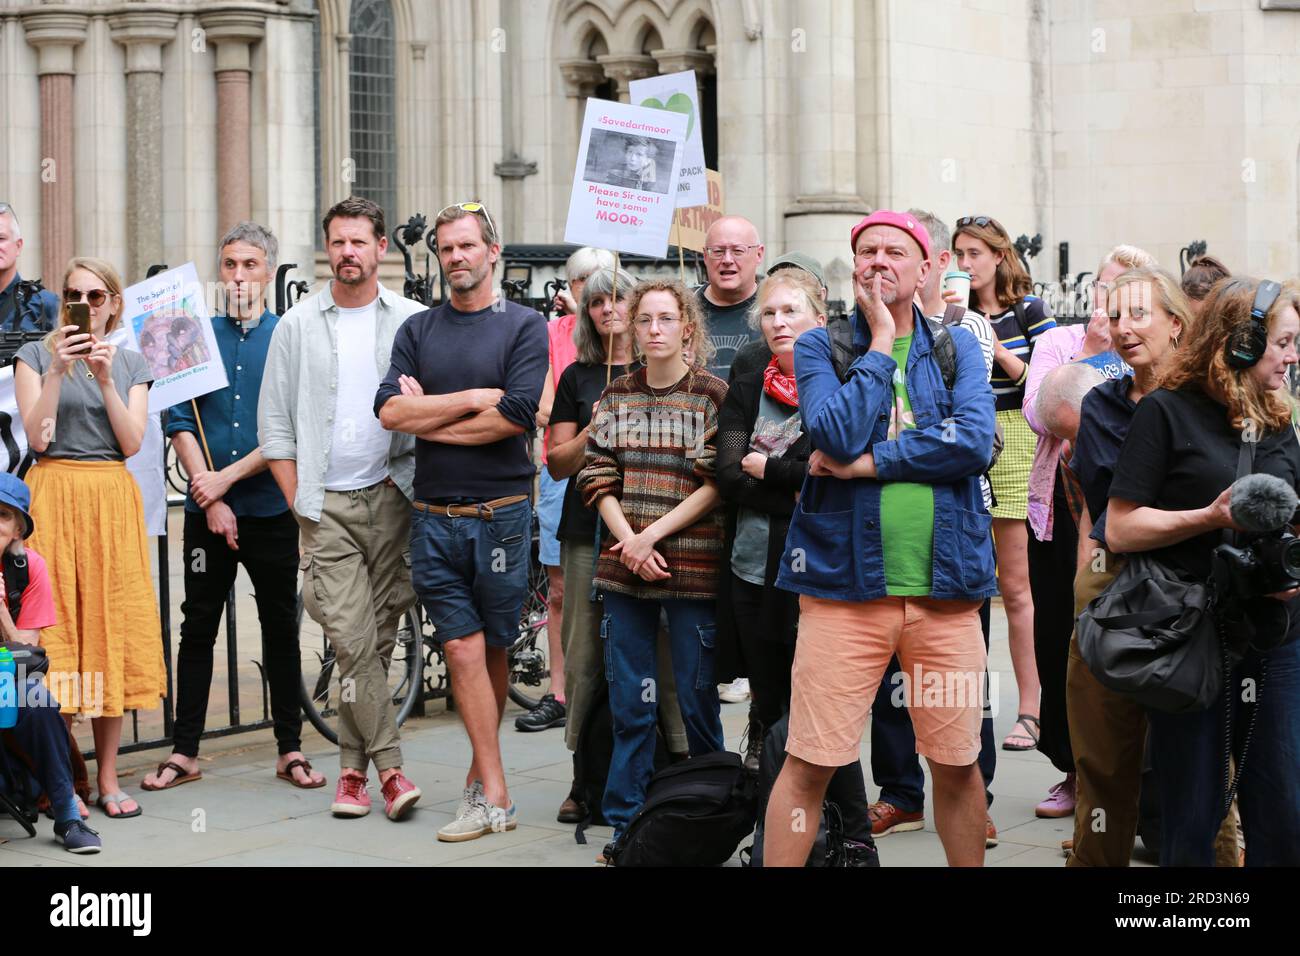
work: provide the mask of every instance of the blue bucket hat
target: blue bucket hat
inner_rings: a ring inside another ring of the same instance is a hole
[[[22,536],[25,540],[34,532],[34,523],[30,513],[31,494],[29,489],[23,481],[13,474],[5,472],[0,472],[0,503],[8,506],[18,511],[25,523],[25,529]]]

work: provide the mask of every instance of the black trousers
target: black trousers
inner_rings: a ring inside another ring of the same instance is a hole
[[[239,564],[243,564],[253,584],[262,634],[274,729],[280,755],[301,749],[301,667],[297,614],[298,525],[291,512],[265,518],[238,518],[238,551],[231,551],[224,538],[208,530],[205,514],[186,512],[183,532],[185,596],[177,663],[177,691],[174,751],[195,758],[207,713],[217,632]]]
[[[1034,609],[1034,648],[1041,689],[1040,714],[1041,734],[1037,749],[1046,755],[1057,770],[1066,773],[1074,772],[1074,759],[1070,741],[1066,702],[1066,682],[1070,643],[1074,628],[1074,582],[1076,570],[1078,530],[1071,515],[1059,476],[1055,485],[1051,541],[1039,542],[1030,528],[1028,535],[1028,558],[1030,587]]]
[[[762,618],[763,589],[732,574],[731,585],[734,618],[745,661],[748,666],[751,695],[750,721],[760,726],[764,732],[788,712],[791,698],[791,674],[795,645],[770,632],[771,622]],[[838,768],[829,782],[825,798],[837,804],[840,810],[846,838],[863,843],[871,843],[871,823],[867,813],[868,802],[861,762],[857,761]]]

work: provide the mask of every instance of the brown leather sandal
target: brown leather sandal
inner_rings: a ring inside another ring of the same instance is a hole
[[[283,770],[276,773],[277,778],[288,781],[294,786],[300,789],[315,789],[326,786],[328,780],[324,779],[318,783],[301,783],[293,775],[293,769],[301,767],[310,779],[312,768],[310,762],[304,759],[295,759],[287,764]]]
[[[160,786],[152,786],[142,782],[140,787],[147,791],[159,791],[169,789],[190,782],[202,779],[202,773],[198,771],[191,773],[173,761],[167,760],[158,765],[155,775],[161,775],[164,770],[172,770],[175,774],[172,780]]]

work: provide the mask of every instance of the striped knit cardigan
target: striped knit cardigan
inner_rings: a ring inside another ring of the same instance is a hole
[[[584,467],[576,478],[583,503],[592,508],[603,494],[617,497],[631,527],[637,534],[678,505],[715,474],[719,412],[728,388],[724,381],[704,370],[693,368],[675,385],[661,390],[648,387],[644,368],[614,380],[603,394],[589,433]],[[723,511],[719,507],[688,527],[660,541],[656,549],[666,560],[671,578],[649,583],[625,567],[609,550],[617,540],[608,532],[601,545],[596,577],[596,587],[638,598],[705,600],[716,599],[723,540]]]

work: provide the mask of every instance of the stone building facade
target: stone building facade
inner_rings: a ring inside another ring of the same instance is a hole
[[[193,260],[211,277],[217,235],[240,217],[262,220],[281,237],[282,257],[320,275],[319,211],[351,191],[381,199],[393,220],[479,197],[498,215],[507,242],[556,243],[563,230],[585,97],[625,98],[631,79],[695,68],[703,100],[706,150],[723,175],[728,210],[754,219],[771,253],[799,247],[827,261],[835,295],[848,293],[848,226],[870,208],[923,205],[951,221],[968,212],[995,215],[1013,234],[1041,235],[1044,250],[1032,263],[1038,280],[1057,278],[1057,243],[1069,242],[1071,273],[1092,269],[1106,248],[1118,241],[1141,243],[1176,271],[1180,246],[1200,238],[1235,269],[1279,276],[1300,272],[1300,0],[653,0],[0,0],[0,196],[19,208],[26,242],[24,273],[56,282],[69,255],[94,253],[118,262],[131,282],[151,263]]]

